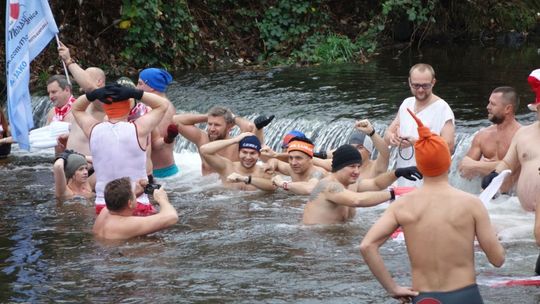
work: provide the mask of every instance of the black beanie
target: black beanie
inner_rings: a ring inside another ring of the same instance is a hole
[[[361,156],[357,149],[351,145],[345,144],[336,149],[333,153],[332,164],[332,172],[335,172],[349,165],[354,164],[361,164],[362,160]]]

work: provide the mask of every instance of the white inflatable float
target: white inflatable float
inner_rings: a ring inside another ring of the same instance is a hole
[[[49,148],[53,147],[57,145],[57,137],[63,134],[68,134],[70,130],[70,123],[58,121],[53,121],[49,125],[30,131],[29,136],[30,147],[33,149],[42,149]]]

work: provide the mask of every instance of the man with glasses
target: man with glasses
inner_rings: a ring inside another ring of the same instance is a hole
[[[405,99],[402,103],[395,118],[386,131],[384,138],[387,144],[398,148],[398,154],[396,167],[406,167],[416,165],[413,147],[418,138],[415,122],[407,112],[407,108],[415,113],[433,133],[441,136],[447,143],[452,152],[454,148],[454,137],[455,129],[453,112],[448,104],[442,99],[432,92],[434,86],[436,81],[434,68],[428,64],[420,63],[410,68],[408,81],[410,89],[413,96]],[[418,186],[420,182],[413,182],[402,179],[398,179],[398,186]]]

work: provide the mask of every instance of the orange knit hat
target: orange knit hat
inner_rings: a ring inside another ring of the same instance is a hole
[[[124,100],[126,101],[121,101],[113,102],[110,104],[103,103],[103,107],[105,112],[109,118],[110,119],[119,118],[129,114],[129,113],[131,109],[131,104],[129,100]]]
[[[448,145],[444,139],[438,135],[432,133],[429,128],[424,126],[420,119],[409,109],[407,109],[418,125],[419,138],[414,145],[416,162],[418,170],[425,176],[433,177],[441,175],[449,171],[451,163],[451,157]]]

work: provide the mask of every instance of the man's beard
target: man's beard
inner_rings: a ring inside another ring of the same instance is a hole
[[[209,140],[212,141],[225,139],[226,135],[227,134],[218,134],[216,135],[209,135]]]
[[[505,119],[504,116],[502,116],[492,115],[491,118],[489,118],[490,121],[495,124],[499,124],[503,123]]]

